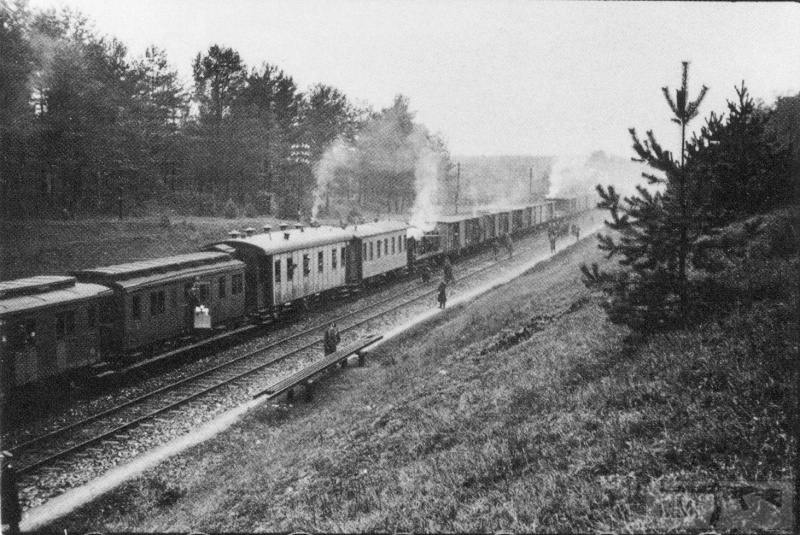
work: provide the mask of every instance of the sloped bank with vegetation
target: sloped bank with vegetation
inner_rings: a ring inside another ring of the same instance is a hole
[[[314,402],[293,407],[264,405],[227,433],[193,449],[50,526],[58,530],[139,530],[270,531],[299,529],[329,531],[583,531],[603,529],[618,531],[789,528],[792,471],[792,364],[797,351],[797,251],[784,245],[787,232],[796,232],[795,218],[786,211],[772,215],[749,245],[748,263],[734,262],[715,276],[720,288],[746,296],[690,328],[631,342],[627,328],[611,324],[594,296],[583,287],[576,262],[596,260],[604,264],[592,240],[560,254],[520,278],[384,346],[367,367],[339,372],[321,385]]]

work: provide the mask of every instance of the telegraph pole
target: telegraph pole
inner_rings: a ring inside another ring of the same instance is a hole
[[[532,201],[532,182],[533,178],[532,167],[530,167],[529,170],[529,201]]]
[[[455,197],[455,213],[458,214],[458,202],[459,198],[460,180],[460,163],[457,163],[457,179]]]

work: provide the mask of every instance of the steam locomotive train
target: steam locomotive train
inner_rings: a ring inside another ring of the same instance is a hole
[[[268,315],[272,317],[300,304],[307,305],[317,298],[381,280],[389,275],[412,271],[422,264],[458,257],[507,234],[518,235],[567,218],[590,208],[591,200],[589,196],[548,200],[540,203],[497,210],[484,210],[468,214],[440,217],[421,228],[388,221],[338,227],[320,226],[272,229],[266,226],[260,234],[249,228],[248,234],[205,245],[200,252],[76,271],[64,276],[40,276],[0,282],[0,350],[3,391],[56,378],[96,375],[99,369],[136,361],[166,342],[193,335],[195,304],[199,301],[208,311],[212,331],[224,331]]]

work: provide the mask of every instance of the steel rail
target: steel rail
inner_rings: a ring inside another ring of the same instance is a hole
[[[32,445],[46,441],[135,405],[164,392],[175,390],[182,385],[198,379],[286,343],[324,328],[332,321],[339,321],[392,301],[408,291],[400,291],[389,297],[342,315],[334,319],[330,319],[266,345],[206,370],[180,380],[64,427],[14,446],[11,450],[18,453]],[[278,355],[259,365],[209,386],[105,432],[18,469],[18,474],[28,473],[42,466],[115,436],[144,422],[233,382],[255,373],[265,368],[319,344],[317,340],[283,354]],[[434,288],[409,299],[403,301],[383,311],[356,322],[342,329],[342,332],[347,332],[379,317],[386,315],[423,298],[435,294],[438,290]],[[459,280],[467,279],[477,275],[492,267],[509,262],[512,258],[485,262],[483,266],[461,275]],[[533,245],[517,250],[521,252],[532,250]]]

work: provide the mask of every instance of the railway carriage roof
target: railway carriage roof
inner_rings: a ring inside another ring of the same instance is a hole
[[[245,265],[237,260],[232,259],[229,254],[221,252],[200,252],[187,254],[82,270],[73,273],[78,279],[89,282],[94,282],[128,290],[173,282],[179,280],[216,273],[222,273],[241,268]]]
[[[378,221],[380,222],[367,223],[354,226],[348,226],[347,230],[353,229],[354,237],[361,238],[384,234],[399,232],[405,232],[408,227],[406,223],[398,221]]]
[[[133,290],[151,286],[157,286],[180,281],[184,281],[194,279],[194,277],[202,277],[210,275],[225,274],[231,271],[243,270],[245,265],[243,262],[237,260],[229,259],[228,260],[211,264],[196,266],[178,270],[121,280],[115,281],[114,285],[125,290]]]
[[[436,219],[436,223],[453,223],[475,219],[480,218],[482,214],[475,213],[477,214],[465,214],[442,216],[438,216]]]
[[[168,257],[145,260],[121,264],[85,269],[74,272],[77,276],[92,276],[106,278],[110,280],[119,280],[143,277],[156,274],[182,270],[226,262],[232,260],[228,254],[221,252],[199,252]]]
[[[27,278],[0,282],[0,316],[20,312],[32,311],[46,307],[104,297],[112,295],[112,291],[102,285],[87,283],[78,283],[74,277],[64,276],[38,276]]]
[[[308,227],[302,231],[298,229],[259,234],[243,238],[231,239],[211,244],[210,247],[215,247],[221,244],[236,248],[248,248],[253,249],[266,256],[287,252],[306,249],[319,246],[349,242],[353,237],[353,231],[330,226]],[[284,234],[288,234],[290,239],[285,239]]]

